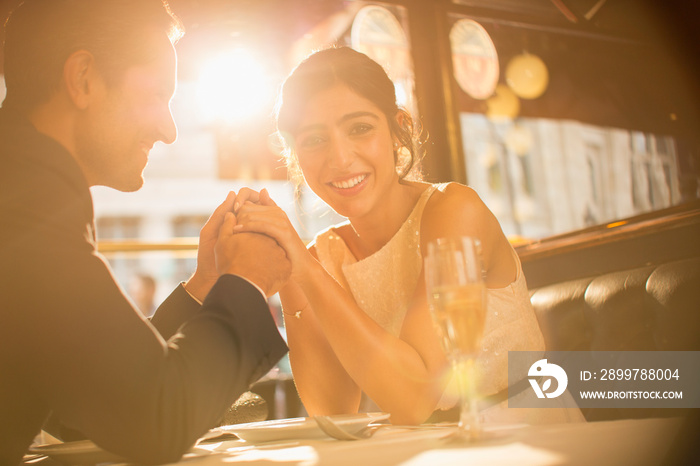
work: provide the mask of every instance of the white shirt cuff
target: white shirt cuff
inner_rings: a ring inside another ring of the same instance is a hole
[[[246,281],[255,287],[260,293],[267,302],[267,297],[262,288],[252,281],[244,277],[239,275],[234,275]],[[200,300],[187,290],[184,280],[181,284],[183,288],[192,299],[196,301],[196,302],[200,305],[204,304]]]

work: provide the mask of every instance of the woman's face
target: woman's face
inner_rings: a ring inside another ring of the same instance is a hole
[[[341,215],[350,218],[361,217],[370,213],[377,207],[388,192],[399,180],[395,167],[393,151],[394,140],[386,117],[376,105],[351,90],[346,86],[340,84],[322,91],[309,100],[302,114],[299,129],[295,136],[295,149],[305,181],[315,193]]]

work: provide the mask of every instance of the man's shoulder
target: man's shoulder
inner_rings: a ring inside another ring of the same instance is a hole
[[[37,131],[26,119],[0,109],[0,159],[3,165],[3,177],[8,179],[20,175],[28,182],[37,179],[43,183],[50,182],[52,178],[58,181],[62,179],[76,186],[87,185],[81,170],[75,160],[66,149],[53,139]]]
[[[93,214],[91,194],[77,163],[73,159],[62,147],[48,138],[21,126],[1,124],[0,129],[0,162],[2,166],[0,173],[0,216],[5,224],[0,236],[5,241],[13,240],[22,244],[31,244],[30,238],[34,238],[42,232],[52,232],[50,238],[55,239],[62,238],[83,241],[87,226],[92,224]]]
[[[31,204],[33,200],[40,199],[49,204],[56,200],[68,197],[85,198],[90,196],[89,189],[81,170],[71,155],[62,146],[52,139],[39,133],[29,125],[15,124],[5,119],[0,119],[0,161],[4,169],[0,172],[0,202],[5,206],[19,204]]]
[[[33,151],[31,147],[13,147],[2,140],[4,134],[0,133],[0,159],[3,168],[0,174],[0,202],[3,208],[19,205],[33,204],[35,201],[48,203],[61,202],[67,197],[81,197],[81,191],[75,181],[76,176],[61,166],[49,160],[53,156],[52,152],[43,152]],[[89,195],[89,191],[85,185],[85,190]]]

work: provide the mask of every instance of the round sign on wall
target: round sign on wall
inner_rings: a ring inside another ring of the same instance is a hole
[[[354,19],[351,30],[351,42],[352,48],[365,54],[384,67],[388,75],[395,85],[397,102],[417,116],[417,111],[414,107],[413,88],[414,90],[413,70],[408,39],[401,24],[395,15],[387,9],[376,5],[369,5],[359,10]]]
[[[351,45],[356,50],[364,53],[384,67],[391,79],[395,82],[405,79],[411,70],[408,41],[401,25],[394,15],[385,8],[373,5],[362,8],[357,14],[353,22],[351,33]]]
[[[476,21],[469,19],[461,19],[452,26],[450,37],[454,75],[457,82],[464,91],[473,98],[481,100],[489,98],[494,92],[499,78],[499,65],[497,51],[487,31]]]

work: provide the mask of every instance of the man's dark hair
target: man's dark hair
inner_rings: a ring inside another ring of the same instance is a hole
[[[152,41],[154,32],[167,34],[173,44],[184,34],[182,23],[171,11],[166,0],[26,0],[12,12],[5,25],[4,70],[7,93],[3,106],[12,107],[20,111],[29,112],[48,99],[59,88],[66,59],[75,51],[86,50],[94,55],[98,68],[111,85],[118,81],[129,66],[147,63],[154,58],[154,48],[148,46]]]

